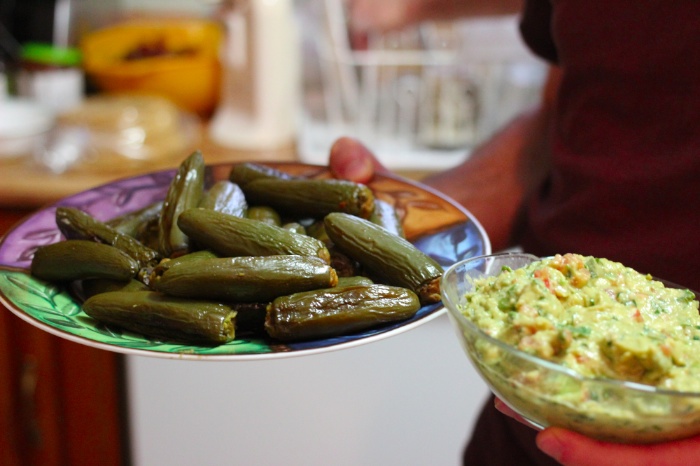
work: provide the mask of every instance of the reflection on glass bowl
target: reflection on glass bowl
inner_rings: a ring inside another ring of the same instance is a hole
[[[537,261],[537,257],[526,254],[505,253],[477,257],[460,261],[446,270],[441,283],[443,302],[454,325],[463,348],[471,362],[495,394],[536,428],[555,426],[563,427],[600,440],[629,443],[650,443],[680,439],[700,433],[700,393],[692,393],[663,390],[649,385],[610,379],[586,377],[573,370],[527,353],[488,335],[470,320],[465,313],[465,295],[471,290],[474,279],[498,275],[505,266],[516,269]]]

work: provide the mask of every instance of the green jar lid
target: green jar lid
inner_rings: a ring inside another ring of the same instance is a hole
[[[81,52],[76,48],[71,48],[57,47],[53,45],[45,43],[37,43],[31,42],[23,45],[21,56],[23,60],[47,65],[66,66],[78,66],[81,61]]]

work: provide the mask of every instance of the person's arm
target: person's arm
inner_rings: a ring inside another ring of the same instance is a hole
[[[511,14],[519,12],[522,6],[522,0],[347,0],[349,15],[353,26],[358,29],[372,29],[380,31],[395,30],[425,20],[451,20],[457,17],[484,16],[489,16]]]

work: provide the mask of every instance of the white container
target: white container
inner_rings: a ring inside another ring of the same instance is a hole
[[[32,100],[21,98],[0,99],[0,159],[7,158],[13,158],[21,156],[31,156],[43,143],[49,131],[54,125],[55,117],[51,108]]]
[[[20,95],[30,98],[50,107],[57,112],[61,112],[69,110],[80,104],[84,97],[84,76],[82,70],[75,68],[47,70],[37,72],[21,71],[18,77],[18,88]]]
[[[80,65],[81,61],[80,51],[76,48],[59,46],[47,43],[27,43],[23,45],[21,54],[22,64],[17,77],[18,95],[35,100],[57,112],[61,112],[75,107],[82,101],[84,92],[84,78],[82,69]]]
[[[222,74],[221,100],[209,126],[210,137],[217,144],[238,149],[270,149],[293,143],[297,134],[300,99],[300,57],[298,36],[292,0],[235,0],[226,2],[222,17],[227,31],[221,54]]]

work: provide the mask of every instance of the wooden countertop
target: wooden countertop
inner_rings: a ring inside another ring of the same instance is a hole
[[[24,158],[8,159],[0,159],[0,208],[19,209],[23,210],[30,209],[54,202],[69,195],[118,179],[157,170],[177,167],[190,154],[187,152],[177,156],[156,162],[148,162],[131,169],[119,169],[85,170],[81,169],[69,170],[59,175],[37,166]],[[196,148],[201,150],[207,164],[212,164],[245,161],[279,161],[286,162],[298,160],[294,144],[268,150],[253,151],[235,150],[219,146],[208,140],[203,136]]]
[[[185,152],[163,161],[146,163],[136,168],[128,169],[92,171],[82,170],[71,170],[61,174],[56,174],[41,168],[24,159],[0,159],[0,209],[28,211],[55,202],[65,197],[117,179],[169,168],[176,168],[190,153]],[[294,144],[267,150],[238,150],[222,147],[204,139],[196,148],[201,150],[207,164],[230,163],[245,161],[278,162],[297,162],[299,158]],[[424,170],[397,170],[396,174],[415,180],[420,180],[434,171]]]

